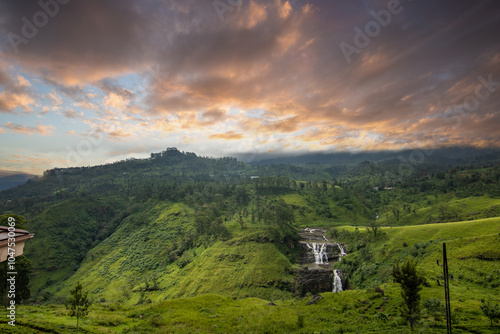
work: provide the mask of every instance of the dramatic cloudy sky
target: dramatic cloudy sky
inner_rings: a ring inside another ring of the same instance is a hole
[[[0,169],[40,173],[47,168],[106,163],[130,157],[143,157],[171,146],[202,155],[218,156],[241,152],[359,151],[466,145],[481,147],[500,147],[500,3],[496,0],[400,0],[223,0],[44,0],[39,1],[0,1]]]

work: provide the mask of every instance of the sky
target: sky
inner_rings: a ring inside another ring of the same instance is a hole
[[[500,147],[500,1],[469,0],[189,0],[41,0],[37,1],[0,1],[0,169],[40,174],[49,168],[98,165],[133,157],[143,158],[170,147],[204,156],[226,156],[238,153],[287,153],[427,149],[457,146]]]

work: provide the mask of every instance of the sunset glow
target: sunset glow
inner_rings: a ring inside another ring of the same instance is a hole
[[[287,153],[409,149],[457,146],[500,147],[500,46],[498,42],[500,27],[500,7],[497,1],[355,1],[249,0],[235,1],[169,0],[159,1],[44,0],[38,1],[2,1],[0,5],[0,111],[1,169],[40,173],[49,168],[101,164],[131,157],[145,157],[169,147],[211,156],[222,156],[237,153]]]

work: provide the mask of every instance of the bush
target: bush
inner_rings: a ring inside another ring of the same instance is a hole
[[[149,322],[152,326],[159,327],[163,326],[165,323],[165,322],[161,315],[153,315],[149,320]]]
[[[387,315],[384,313],[378,313],[373,317],[376,319],[380,321],[381,321],[385,322],[389,320]]]
[[[480,307],[485,316],[489,318],[490,322],[490,326],[492,326],[494,321],[495,322],[499,320],[497,319],[500,319],[500,308],[498,304],[493,304],[489,302],[490,301],[486,302],[483,300],[481,301],[481,305]]]
[[[303,328],[305,324],[304,320],[305,318],[306,317],[302,314],[301,313],[298,317],[297,322],[297,328]]]
[[[378,286],[377,285],[374,289],[375,292],[380,293],[383,297],[385,292],[381,287]]]
[[[434,321],[434,325],[441,319],[445,310],[443,305],[439,299],[433,298],[431,299],[425,299],[423,303],[424,308],[425,308]]]

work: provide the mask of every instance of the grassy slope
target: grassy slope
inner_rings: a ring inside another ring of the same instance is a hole
[[[91,248],[91,244],[100,229],[99,221],[107,220],[101,209],[108,206],[97,200],[82,198],[62,202],[48,209],[40,215],[35,223],[30,224],[30,232],[34,233],[35,237],[27,243],[25,255],[31,259],[35,273],[31,281],[31,289],[36,292],[53,282],[65,281],[77,269],[86,252]]]
[[[383,198],[401,210],[401,215],[399,221],[396,220],[390,207],[379,212],[380,216],[379,223],[383,225],[408,225],[425,224],[442,221],[444,215],[444,221],[459,221],[471,219],[479,219],[498,216],[500,215],[500,198],[492,198],[488,196],[473,196],[465,198],[461,198],[457,197],[452,194],[436,195],[418,195],[413,196],[414,202],[410,203],[411,207],[415,209],[415,213],[411,212],[405,212],[402,205],[409,202],[399,196],[398,190],[381,192]]]
[[[247,242],[237,245],[219,242],[203,252],[191,263],[168,279],[164,285],[166,291],[159,293],[167,297],[193,296],[205,293],[217,293],[233,297],[261,296],[265,298],[274,299],[291,296],[289,292],[281,291],[280,288],[286,288],[287,284],[291,284],[293,280],[291,273],[291,263],[274,245],[269,243]]]
[[[186,206],[177,209],[167,208],[161,203],[155,208],[139,208],[144,214],[124,219],[122,226],[113,237],[100,243],[97,248],[84,255],[96,241],[95,235],[100,233],[103,223],[109,224],[110,218],[98,214],[99,210],[116,200],[109,197],[106,202],[84,198],[78,198],[60,203],[43,212],[31,229],[37,235],[26,247],[27,256],[32,259],[35,272],[31,285],[33,293],[39,299],[46,294],[64,298],[72,285],[80,278],[92,286],[91,291],[100,298],[115,299],[119,297],[118,291],[124,285],[129,290],[137,292],[144,276],[151,274],[161,278],[163,291],[172,290],[164,294],[170,296],[195,295],[193,288],[185,288],[170,285],[170,281],[180,282],[186,274],[186,270],[180,271],[177,265],[167,268],[165,262],[167,254],[166,248],[178,239],[180,235],[187,232],[192,224],[187,222],[192,216],[192,209]],[[319,200],[307,190],[280,196],[288,203],[295,206],[295,214],[297,225],[302,227],[313,226],[321,227],[362,224],[368,220],[362,213],[365,208],[354,199],[352,203],[353,210],[346,208],[329,197]],[[500,199],[493,199],[486,196],[461,199],[451,196],[419,196],[417,202],[411,205],[417,209],[415,213],[401,214],[401,220],[396,224],[420,224],[430,221],[429,217],[437,216],[441,207],[445,206],[459,212],[459,216],[470,217],[479,217],[489,210],[493,210],[500,205]],[[234,237],[252,232],[253,228],[244,231],[233,221],[226,223]],[[393,191],[381,191],[382,197],[397,204],[401,201],[397,190]],[[189,262],[196,258],[204,249],[194,249],[183,255],[182,261]],[[381,211],[379,223],[395,225],[394,217],[385,215]],[[317,210],[326,205],[335,216],[330,218],[317,214]],[[278,273],[286,272],[289,265],[276,264]],[[255,254],[262,254],[264,245],[253,245]],[[117,289],[105,293],[103,286],[116,285]],[[79,268],[79,272],[69,282],[65,281]],[[246,217],[246,224],[250,227],[254,227]],[[164,271],[173,271],[172,275],[165,275]],[[160,300],[154,293],[151,300]],[[78,267],[85,256],[83,267]],[[118,200],[120,208],[126,205]],[[137,293],[133,302],[137,302],[139,297]],[[336,186],[337,191],[343,190]],[[257,285],[263,284],[257,280]],[[93,268],[96,264],[100,268]]]
[[[82,327],[94,333],[118,332],[141,333],[187,333],[191,332],[214,333],[260,333],[285,332],[308,333],[312,332],[337,333],[341,328],[344,332],[371,333],[407,333],[407,327],[401,324],[397,309],[400,302],[399,289],[394,283],[381,285],[385,291],[385,297],[370,290],[358,290],[346,291],[339,294],[323,293],[324,298],[315,305],[305,306],[307,299],[293,299],[273,300],[279,306],[268,306],[269,299],[248,298],[236,300],[213,294],[204,294],[196,297],[172,299],[155,304],[121,308],[105,303],[97,303]],[[499,240],[500,218],[480,220],[453,223],[387,228],[381,230],[387,234],[372,244],[375,261],[392,263],[394,259],[403,258],[416,250],[420,268],[432,286],[422,290],[422,298],[443,298],[443,287],[436,284],[435,279],[441,275],[440,268],[436,266],[435,260],[441,257],[441,242],[447,242],[450,273],[455,274],[450,288],[453,313],[458,322],[454,327],[454,333],[497,333],[499,326],[491,327],[479,308],[481,298],[499,302],[500,289],[497,285],[500,259]],[[198,276],[195,281],[186,276],[177,283],[187,291],[204,292],[212,288],[218,291],[224,290],[225,284],[236,284],[244,282],[247,272],[242,275],[227,275],[215,259],[224,259],[224,267],[240,256],[246,259],[248,254],[255,254],[255,242],[229,245],[221,242],[204,251],[189,265],[183,268],[185,274]],[[28,306],[19,308],[19,319],[23,323],[65,331],[57,328],[66,328],[74,323],[60,306],[51,307]],[[424,321],[416,331],[422,333],[441,333],[445,329],[442,321],[435,327],[430,318],[424,317]],[[246,266],[256,265],[267,261],[257,259]],[[224,278],[219,287],[215,286],[218,275]],[[235,265],[234,272],[245,269]],[[259,278],[268,276],[255,273]],[[408,243],[407,247],[402,246],[403,242]],[[360,233],[368,233],[361,229]],[[357,254],[353,253],[345,259]]]
[[[285,255],[281,253],[275,245],[259,238],[267,234],[262,227],[252,226],[243,230],[237,225],[231,222],[227,223],[235,238],[224,242],[220,241],[212,244],[207,248],[201,245],[188,249],[172,263],[165,261],[173,243],[183,243],[182,237],[189,234],[193,226],[189,221],[193,216],[192,208],[179,204],[159,203],[150,208],[130,216],[125,219],[115,233],[89,252],[78,271],[61,286],[55,286],[53,292],[56,298],[62,300],[68,295],[71,288],[79,281],[90,291],[93,299],[115,302],[123,302],[129,305],[137,304],[141,298],[156,302],[169,298],[192,296],[203,293],[214,292],[233,297],[259,296],[265,298],[279,298],[292,295],[285,290],[294,278],[291,272],[292,265]],[[154,276],[160,289],[145,292],[145,280],[151,281]]]
[[[500,247],[500,218],[491,218],[472,221],[387,228],[381,228],[379,233],[385,233],[385,236],[367,246],[373,255],[372,263],[377,265],[380,271],[384,272],[384,268],[390,268],[396,259],[401,260],[410,255],[417,258],[422,269],[432,284],[437,284],[436,279],[442,279],[442,270],[436,265],[436,260],[442,261],[442,243],[446,241],[450,275],[453,274],[457,285],[465,284],[468,288],[489,289],[497,289],[500,285]],[[338,229],[345,229],[351,232],[355,231],[352,227],[347,226]],[[360,234],[368,233],[365,228],[360,228]],[[360,252],[352,253],[353,258],[358,256]],[[378,276],[371,280],[377,283]],[[349,255],[346,259],[350,259]]]
[[[243,230],[232,221],[226,223],[233,234],[233,240],[212,244],[207,250],[203,246],[188,250],[173,264],[166,263],[167,248],[190,229],[191,209],[185,205],[160,203],[142,213],[127,217],[118,230],[109,238],[90,251],[79,270],[62,286],[54,286],[52,291],[59,299],[67,296],[70,288],[80,280],[92,293],[97,300],[103,298],[109,301],[125,301],[130,305],[138,302],[145,285],[144,281],[146,277],[156,277],[161,290],[148,292],[146,297],[154,301],[177,297],[194,296],[201,293],[214,292],[233,297],[256,296],[271,299],[288,295],[281,291],[292,278],[290,273],[292,265],[289,261],[273,244],[258,242],[258,238],[247,238],[251,235],[262,233],[262,229],[247,222],[248,229]],[[446,224],[431,224],[416,226],[397,227],[381,230],[387,233],[390,241],[376,244],[373,247],[381,268],[390,268],[394,256],[415,255],[414,244],[435,241],[426,248],[426,252],[439,252],[441,248],[436,242],[446,240],[453,235],[467,236],[468,249],[479,252],[485,244],[494,242],[495,224],[488,224],[495,219]],[[329,220],[320,218],[316,221],[308,220],[306,209],[306,217],[296,213],[298,225],[307,226],[330,226]],[[298,194],[290,194],[282,196],[288,203],[300,206],[308,206],[305,197]],[[463,274],[471,281],[492,280],[488,275],[474,277],[472,269]],[[478,262],[486,262],[482,266],[491,267],[491,263],[485,260],[474,259]],[[480,240],[470,239],[478,234],[482,236]],[[435,263],[436,257],[428,260],[430,264]],[[461,259],[458,263],[467,263],[468,259]],[[403,242],[407,243],[410,247],[402,248]],[[450,256],[455,255],[454,251],[449,249]],[[488,238],[484,236],[486,232],[490,233]],[[437,267],[432,270],[434,276]],[[459,244],[458,240],[453,242]]]
[[[442,269],[436,265],[436,259],[442,260],[442,242],[446,242],[449,272],[454,278],[450,285],[451,305],[456,312],[460,312],[462,321],[471,324],[474,320],[482,317],[479,307],[481,299],[490,299],[500,303],[500,218],[492,218],[468,222],[462,222],[443,224],[435,224],[415,227],[411,226],[404,228],[393,228],[394,232],[388,233],[391,241],[389,248],[389,254],[398,252],[398,242],[404,239],[408,244],[434,242],[427,246],[420,257],[419,265],[433,287],[438,288],[436,279],[440,279],[442,284]],[[434,297],[434,292],[424,290],[423,296],[429,298]]]
[[[280,196],[289,204],[295,206],[295,215],[297,224],[302,227],[312,226],[321,227],[351,225],[364,225],[374,218],[377,212],[379,216],[378,223],[382,225],[403,226],[455,221],[461,221],[487,218],[500,216],[500,198],[493,198],[486,195],[461,198],[451,193],[432,195],[421,193],[409,194],[403,189],[385,190],[376,192],[381,201],[380,207],[371,209],[367,207],[355,196],[340,201],[333,199],[330,192],[325,196],[315,197],[310,189],[306,188],[305,190]],[[398,209],[400,215],[398,221],[394,215],[393,209]],[[331,213],[331,217],[327,217],[324,213],[328,209]],[[343,191],[341,187],[335,186],[338,193]],[[323,214],[318,213],[323,210]]]
[[[55,293],[62,298],[68,295],[70,289],[79,281],[90,290],[93,297],[98,300],[102,298],[109,300],[128,299],[125,292],[142,283],[142,278],[148,274],[153,274],[156,270],[162,272],[166,271],[165,261],[167,248],[178,239],[179,234],[186,230],[188,223],[186,217],[191,213],[189,208],[181,205],[164,205],[158,204],[148,210],[127,217],[113,234],[89,252],[79,269],[72,277],[65,282],[62,288]]]

